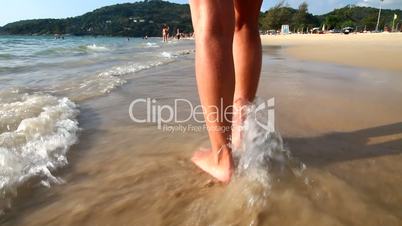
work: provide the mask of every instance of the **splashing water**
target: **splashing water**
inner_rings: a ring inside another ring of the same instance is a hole
[[[52,183],[61,183],[63,181],[53,176],[50,172],[67,164],[67,159],[66,155],[69,147],[78,141],[78,134],[79,130],[77,118],[78,108],[75,103],[64,97],[59,98],[46,94],[29,94],[16,92],[12,97],[0,98],[1,105],[0,106],[0,215],[4,208],[9,208],[11,204],[11,198],[17,195],[16,192],[19,187],[31,178],[38,177],[42,180],[43,185],[48,186]]]
[[[236,162],[238,162],[235,180],[241,181],[241,189],[246,199],[249,207],[258,208],[264,206],[273,184],[275,180],[280,178],[295,177],[301,177],[306,167],[303,163],[294,158],[289,150],[285,148],[283,140],[278,132],[268,130],[264,125],[268,125],[270,119],[268,116],[269,110],[263,111],[258,107],[265,103],[258,97],[254,103],[250,104],[245,111],[246,117],[242,130],[242,140],[241,149],[234,153]]]

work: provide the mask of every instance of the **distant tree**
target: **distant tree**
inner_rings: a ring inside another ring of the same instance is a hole
[[[294,29],[299,30],[304,30],[308,23],[308,4],[305,2],[303,2],[299,5],[298,10],[293,16],[292,19],[292,24]]]
[[[289,25],[291,30],[297,31],[302,31],[307,30],[307,27],[313,27],[319,25],[319,19],[313,15],[308,12],[308,4],[305,2],[302,3],[297,10],[289,7],[283,0],[276,5],[260,15],[260,25],[263,30],[268,30],[272,29],[277,30],[281,28],[281,25]]]
[[[347,27],[355,27],[356,25],[356,23],[351,20],[346,20],[348,21],[343,21],[342,24],[342,28]]]
[[[368,16],[363,18],[360,22],[361,26],[365,27],[367,31],[368,30],[375,30],[377,20],[377,16],[373,14],[369,15]]]
[[[262,20],[263,27],[266,29],[273,29],[278,30],[284,24],[290,24],[293,15],[296,10],[293,9],[286,5],[284,1],[281,1],[276,5],[268,10],[265,14],[265,16]]]
[[[341,19],[338,16],[334,15],[330,15],[325,18],[324,23],[328,29],[340,28]]]

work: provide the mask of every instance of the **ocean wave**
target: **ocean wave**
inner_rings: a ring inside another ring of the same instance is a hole
[[[11,59],[16,58],[16,56],[12,54],[9,54],[5,53],[7,54],[1,53],[0,54],[0,60],[7,60]]]
[[[105,76],[122,76],[128,74],[138,72],[147,69],[157,66],[165,64],[167,62],[159,61],[155,61],[155,62],[137,63],[130,63],[125,65],[119,66],[117,66],[107,71],[103,72],[99,74],[100,77]]]
[[[56,88],[56,90],[62,90],[63,94],[67,95],[75,101],[81,101],[106,94],[126,83],[127,81],[121,78],[112,75],[102,74],[90,76],[82,80],[73,82],[68,85],[64,85],[60,88]]]
[[[42,184],[48,186],[52,183],[57,183],[61,181],[52,175],[51,171],[67,164],[66,154],[70,146],[77,142],[79,129],[78,125],[77,116],[79,112],[75,103],[64,97],[60,98],[46,94],[37,94],[19,93],[18,91],[13,93],[8,93],[7,97],[1,96],[0,115],[0,129],[1,127],[0,139],[0,209],[8,206],[11,198],[16,195],[16,191],[18,187],[29,179],[35,177],[41,178]]]
[[[109,51],[109,48],[103,46],[99,46],[95,44],[91,44],[93,45],[89,45],[85,46],[86,49],[94,51],[102,51],[100,52],[105,51]]]
[[[51,56],[59,56],[72,55],[80,55],[89,53],[94,52],[103,52],[110,51],[110,49],[104,46],[99,46],[95,44],[90,45],[73,46],[67,47],[57,47],[49,48],[35,52],[33,56],[42,56],[46,57]]]
[[[53,56],[58,55],[62,56],[67,53],[75,50],[77,49],[72,48],[68,49],[70,48],[56,47],[58,48],[50,48],[38,51],[33,54],[33,56]]]
[[[163,57],[168,58],[172,58],[175,56],[171,53],[167,52],[162,52],[161,55]]]
[[[174,52],[169,52],[163,51],[165,52],[160,53],[162,57],[167,58],[175,58],[177,57],[191,54],[195,52],[195,50],[191,49],[189,50],[182,50]]]
[[[47,57],[52,56],[57,56],[74,55],[80,55],[89,53],[94,52],[105,52],[111,50],[108,48],[103,46],[99,46],[95,44],[90,45],[75,46],[67,47],[60,47],[50,48],[38,51],[34,53],[34,56],[43,56]]]
[[[132,78],[128,75],[132,75],[138,72],[169,63],[175,61],[170,59],[166,59],[162,60],[158,60],[139,63],[128,63],[124,65],[116,66],[108,70],[106,70],[95,75],[86,76],[85,78],[82,78],[63,83],[62,85],[52,88],[53,92],[58,94],[67,96],[75,101],[81,101],[106,94],[119,87],[126,83],[128,78]]]
[[[147,42],[146,45],[147,48],[156,48],[160,47],[157,43],[149,42]]]
[[[176,54],[180,56],[184,55],[188,55],[194,53],[195,53],[195,49],[186,49],[188,50],[183,50],[177,51],[177,53]]]
[[[57,47],[49,48],[35,52],[33,55],[35,58],[35,56],[48,57],[54,56],[59,57],[63,57],[67,55],[82,55],[87,53],[91,51],[89,48],[88,50],[86,46],[74,46],[72,47]]]

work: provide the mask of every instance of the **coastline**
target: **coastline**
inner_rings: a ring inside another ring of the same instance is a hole
[[[286,47],[286,53],[293,57],[304,60],[332,63],[350,66],[393,71],[398,72],[402,72],[402,64],[400,64],[400,57],[402,50],[402,33],[380,33],[376,34],[352,34],[348,35],[338,34],[308,34],[302,35],[298,34],[288,35],[278,35],[274,36],[262,35],[261,37],[263,46],[281,46]]]

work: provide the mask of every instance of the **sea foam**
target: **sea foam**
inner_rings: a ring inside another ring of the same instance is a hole
[[[147,48],[156,48],[160,47],[157,43],[149,42],[147,42],[146,45]]]
[[[5,208],[9,207],[11,198],[16,195],[17,188],[29,179],[33,177],[37,177],[42,180],[42,184],[47,185],[62,182],[52,175],[51,171],[63,166],[67,164],[67,160],[66,155],[71,145],[77,142],[79,129],[78,122],[76,118],[79,112],[75,103],[66,98],[59,98],[46,94],[23,94],[15,93],[15,96],[7,102],[2,102],[0,108],[0,122],[2,129],[0,136],[0,211]],[[10,117],[15,119],[10,121]]]
[[[108,48],[103,46],[99,46],[95,44],[91,44],[93,45],[87,45],[86,48],[93,51],[109,51],[109,50]]]

